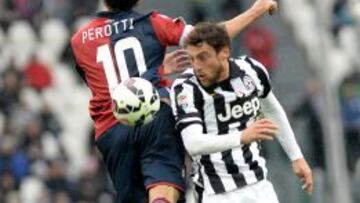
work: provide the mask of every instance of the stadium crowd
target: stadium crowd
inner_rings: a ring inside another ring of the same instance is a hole
[[[82,122],[68,114],[68,108],[75,104],[66,104],[66,102],[74,102],[71,98],[72,94],[64,94],[72,87],[77,87],[81,92],[83,88],[71,66],[72,58],[67,45],[72,29],[81,18],[95,12],[98,6],[96,1],[44,0],[5,0],[0,2],[0,59],[1,63],[0,108],[0,202],[12,203],[23,202],[55,202],[59,203],[74,202],[113,202],[113,192],[100,159],[91,141],[84,141],[85,150],[82,163],[72,167],[72,158],[77,151],[71,143],[76,142],[76,138],[70,139],[82,133],[89,137],[93,136],[85,114]],[[69,130],[69,119],[85,128],[80,133],[75,130]],[[76,109],[81,105],[86,105],[86,96],[77,99],[83,102],[72,107]],[[66,133],[71,134],[68,141],[63,141]],[[58,102],[58,106],[54,105],[54,100]],[[67,148],[73,148],[71,153]],[[50,43],[55,40],[56,45]],[[65,113],[60,115],[61,110]],[[70,86],[71,78],[73,82]],[[73,114],[83,114],[77,112]]]

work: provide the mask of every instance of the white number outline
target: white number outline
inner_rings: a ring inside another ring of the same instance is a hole
[[[125,51],[131,49],[134,54],[137,68],[140,76],[147,71],[147,67],[145,62],[145,58],[142,47],[140,42],[137,38],[133,37],[127,37],[116,42],[114,48],[115,59],[120,76],[120,81],[126,80],[130,78],[129,72],[129,68],[127,64],[125,55]],[[118,81],[114,63],[111,53],[110,46],[108,43],[97,48],[97,63],[102,63],[107,81],[110,94],[111,94],[113,89],[118,85]]]

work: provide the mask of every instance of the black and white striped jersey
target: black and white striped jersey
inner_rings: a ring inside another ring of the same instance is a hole
[[[264,67],[258,62],[248,57],[244,56],[237,59],[230,59],[230,74],[228,79],[211,87],[204,88],[191,71],[186,73],[178,78],[174,83],[171,92],[172,107],[177,121],[176,127],[180,131],[191,125],[197,124],[202,126],[204,134],[209,134],[221,136],[230,133],[244,130],[247,126],[251,124],[259,117],[261,105],[259,99],[267,96],[271,90],[271,87],[268,75]],[[258,142],[253,143],[229,150],[211,154],[192,157],[194,168],[194,174],[193,179],[196,184],[204,188],[206,193],[210,194],[227,192],[261,180],[267,177],[267,169],[265,165],[265,160],[260,154],[260,147]]]

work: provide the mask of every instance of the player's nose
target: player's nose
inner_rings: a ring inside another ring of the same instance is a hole
[[[193,65],[194,70],[199,72],[203,70],[202,66],[198,63],[196,61]]]
[[[194,71],[197,75],[201,75],[203,73],[203,69],[202,68],[198,66],[194,66]]]

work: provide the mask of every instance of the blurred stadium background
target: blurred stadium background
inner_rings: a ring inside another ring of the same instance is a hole
[[[88,91],[74,70],[69,44],[70,35],[87,21],[96,10],[101,9],[101,3],[95,0],[0,0],[0,199],[0,203],[71,203],[114,202],[111,186],[96,151],[92,148],[92,136],[93,132],[87,110]],[[270,170],[270,178],[273,182],[281,202],[304,203],[360,203],[360,51],[360,0],[280,0],[280,13],[272,17],[266,16],[243,32],[238,38],[234,39],[233,56],[248,54],[268,65],[276,94],[286,110],[299,142],[314,171],[315,179],[315,193],[310,197],[301,191],[301,186],[291,171],[290,163],[277,142],[266,143],[264,149]],[[233,16],[249,7],[251,0],[171,0],[146,0],[138,9],[142,11],[158,10],[173,17],[182,16],[190,23],[206,20],[216,21]]]

